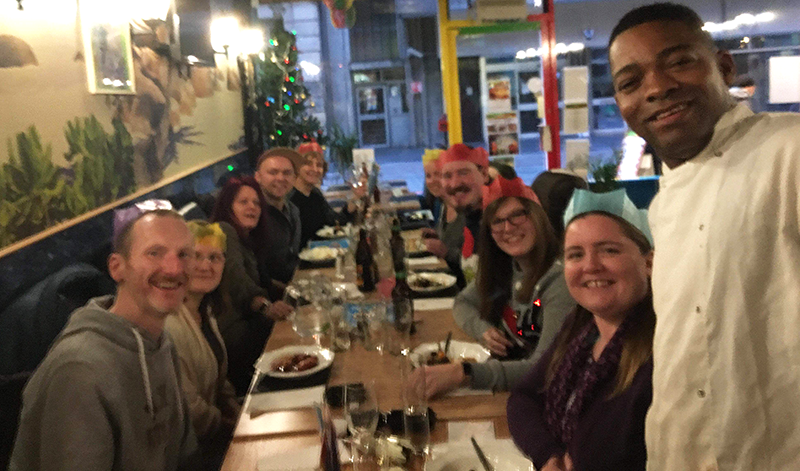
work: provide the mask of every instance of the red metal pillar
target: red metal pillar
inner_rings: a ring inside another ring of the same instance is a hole
[[[554,15],[554,0],[545,0],[544,13],[541,23],[541,40],[544,54],[541,56],[542,64],[546,124],[549,128],[551,139],[551,149],[547,154],[547,169],[561,168],[560,134],[559,97],[557,77],[557,68],[556,55],[554,51],[556,42]]]

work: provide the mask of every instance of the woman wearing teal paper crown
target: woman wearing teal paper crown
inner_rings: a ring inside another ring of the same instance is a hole
[[[622,190],[600,195],[577,189],[565,213],[564,273],[568,289],[578,305],[565,322],[554,343],[513,391],[508,403],[508,423],[514,441],[532,460],[537,469],[544,471],[573,470],[644,470],[646,459],[643,422],[652,399],[652,345],[655,323],[650,286],[653,253],[652,240],[645,212],[637,209]]]

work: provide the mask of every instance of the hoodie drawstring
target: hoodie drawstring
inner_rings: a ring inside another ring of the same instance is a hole
[[[155,417],[154,407],[152,393],[147,365],[143,341],[141,334],[134,328],[131,328],[136,339],[138,347],[138,354],[140,366],[144,383],[146,397],[147,401],[148,409],[151,419]]]

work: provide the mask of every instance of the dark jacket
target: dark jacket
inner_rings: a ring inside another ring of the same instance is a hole
[[[275,300],[269,296],[269,290],[260,283],[257,258],[253,250],[243,244],[234,228],[228,224],[221,221],[220,226],[227,236],[226,260],[222,282],[229,292],[234,309],[219,315],[217,320],[228,354],[228,377],[235,388],[237,395],[245,395],[253,370],[252,365],[261,353],[273,326],[272,320],[260,313],[251,310],[252,299],[257,296],[263,296]]]
[[[282,211],[269,204],[261,210],[266,213],[266,238],[257,249],[259,256],[259,270],[261,277],[262,285],[267,285],[267,277],[285,283],[290,283],[299,261],[298,256],[300,248],[301,234],[301,225],[299,209],[291,202],[286,199]]]
[[[564,445],[549,432],[544,415],[545,401],[544,387],[546,371],[554,351],[555,343],[545,353],[530,372],[522,379],[509,398],[507,410],[509,428],[516,445],[531,458],[538,470],[554,455],[561,456],[568,451],[576,471],[633,471],[645,469],[646,455],[644,436],[645,417],[652,399],[652,378],[653,364],[651,359],[639,368],[631,385],[620,395],[607,399],[614,386],[614,376],[603,385],[593,402],[585,406],[571,443]],[[565,327],[571,323],[568,318]]]
[[[293,189],[289,192],[288,199],[298,208],[301,226],[300,248],[304,248],[309,240],[313,239],[317,231],[325,226],[335,226],[337,223],[342,225],[352,222],[352,214],[348,213],[346,205],[341,212],[335,211],[330,205],[322,193],[318,188],[313,188],[308,197],[296,189]]]

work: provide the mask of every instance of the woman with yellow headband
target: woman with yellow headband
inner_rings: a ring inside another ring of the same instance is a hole
[[[212,224],[202,221],[192,221],[187,223],[195,238],[195,261],[190,276],[188,295],[177,313],[168,317],[164,327],[173,339],[180,361],[181,386],[188,405],[192,423],[209,469],[218,469],[232,435],[240,409],[233,386],[227,379],[227,353],[215,317],[231,309],[227,293],[220,285],[225,264],[226,236],[218,224]]]

